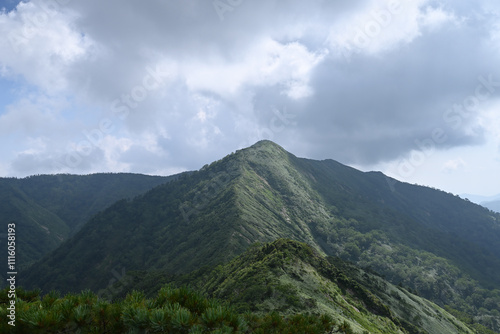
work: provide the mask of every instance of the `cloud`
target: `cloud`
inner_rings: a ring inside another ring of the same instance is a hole
[[[12,161],[11,166],[18,172],[28,175],[36,174],[65,173],[74,173],[76,169],[80,173],[86,173],[97,172],[93,167],[96,163],[102,166],[101,163],[104,157],[102,150],[93,148],[81,148],[89,151],[83,154],[82,151],[72,151],[66,154],[64,161],[60,155],[53,155],[45,150],[42,150],[38,152],[31,150],[27,152],[20,152]]]
[[[249,54],[231,64],[226,63],[223,59],[204,60],[184,67],[183,73],[189,88],[195,91],[211,91],[221,96],[229,97],[245,86],[272,86],[283,82],[283,93],[294,99],[298,99],[310,95],[310,89],[307,84],[310,72],[322,59],[324,55],[312,53],[302,44],[295,42],[283,44],[269,38],[266,38],[256,44]],[[215,77],[219,79],[214,82]]]
[[[404,47],[385,51],[383,58],[359,53],[347,62],[332,57],[317,66],[311,82],[315,94],[299,122],[303,130],[303,140],[309,142],[314,156],[318,157],[326,151],[323,144],[327,142],[335,156],[344,162],[365,164],[394,159],[416,149],[415,140],[422,140],[430,137],[433,130],[439,128],[445,130],[448,140],[440,145],[441,149],[484,142],[484,128],[478,121],[480,110],[459,114],[454,108],[469,102],[468,98],[475,95],[475,91],[481,83],[480,78],[491,78],[497,83],[500,79],[498,71],[493,64],[498,63],[496,56],[486,45],[489,33],[488,27],[480,28],[472,22],[467,25],[457,25],[451,23],[450,29],[428,31]],[[499,95],[498,87],[494,87],[488,99]],[[452,123],[452,116],[458,120]]]
[[[452,173],[458,170],[466,167],[466,164],[461,157],[456,159],[447,161],[444,165],[442,169],[442,172],[447,173],[447,174]]]
[[[456,24],[460,24],[460,20],[452,13],[446,12],[442,7],[436,8],[431,7],[427,7],[424,13],[421,18],[423,26],[428,27],[432,30],[438,29],[444,25],[451,23],[449,22]]]
[[[341,1],[244,1],[221,13],[211,1],[150,1],[143,3],[128,1],[52,1],[34,0],[18,4],[16,10],[0,13],[0,33],[7,38],[0,41],[0,73],[2,81],[17,87],[15,100],[2,105],[0,111],[0,135],[11,148],[2,148],[5,158],[0,165],[12,175],[43,172],[131,171],[149,173],[195,169],[230,152],[264,138],[275,140],[297,155],[320,159],[333,158],[344,163],[366,166],[404,159],[430,141],[438,128],[445,140],[434,141],[432,149],[437,152],[489,142],[495,135],[491,104],[500,96],[499,48],[500,14],[498,2],[442,1],[423,0],[382,2],[373,0]],[[482,83],[481,78],[491,82],[479,92],[490,94],[474,107],[477,87]]]
[[[373,1],[369,1],[363,6],[356,11],[343,17],[329,27],[330,31],[328,39],[328,43],[333,50],[340,57],[345,57],[349,61],[353,54],[370,54],[372,55],[389,50],[403,44],[407,44],[420,35],[421,13],[420,8],[429,1],[423,0],[416,1],[389,1],[385,2]]]
[[[61,111],[67,105],[67,101],[59,99],[55,99],[42,95],[35,94],[27,97],[24,97],[12,104],[5,107],[5,112],[0,117],[0,132],[3,134],[14,134],[26,136],[57,136],[66,135],[72,130],[67,128],[71,125],[71,121],[67,123],[59,118]]]
[[[93,42],[84,34],[72,26],[78,15],[73,11],[55,1],[48,3],[36,0],[28,2],[20,2],[15,11],[0,14],[0,32],[4,37],[0,42],[0,62],[3,66],[4,70],[3,76],[15,78],[20,75],[29,83],[38,86],[51,93],[59,91],[67,88],[67,79],[65,75],[69,66],[79,59],[87,56],[87,51]]]

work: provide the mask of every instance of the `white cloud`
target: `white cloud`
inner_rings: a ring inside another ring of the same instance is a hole
[[[50,93],[58,92],[67,88],[67,79],[68,66],[82,58],[88,56],[88,51],[93,43],[89,37],[75,29],[74,22],[78,17],[77,13],[62,5],[53,6],[58,3],[54,1],[49,4],[40,0],[35,0],[28,2],[20,2],[15,11],[0,14],[0,34],[6,37],[0,40],[0,62],[4,68],[3,75],[14,79],[19,74],[31,84],[35,85]]]
[[[443,166],[442,168],[442,172],[447,173],[451,173],[458,170],[463,168],[466,167],[466,164],[462,158],[458,158],[456,159],[447,161]]]
[[[65,113],[65,109],[71,104],[65,99],[61,98],[52,98],[43,94],[40,94],[36,93],[29,93],[27,97],[23,97],[12,104],[5,106],[5,111],[0,117],[0,133],[4,136],[10,138],[8,146],[10,150],[18,149],[21,152],[26,152],[32,147],[33,143],[43,141],[46,150],[59,152],[64,149],[68,142],[76,135],[82,136],[82,124],[81,120],[73,119],[78,113],[69,118]]]
[[[396,1],[381,2],[375,1],[368,1],[364,7],[348,16],[340,19],[331,25],[330,32],[327,42],[334,52],[340,56],[349,58],[354,54],[365,53],[374,55],[394,48],[402,44],[410,43],[415,38],[421,35],[421,27],[422,23],[421,19],[423,6],[430,1],[426,0],[406,1]]]
[[[453,13],[447,12],[441,7],[436,8],[428,6],[422,14],[420,19],[421,19],[423,26],[429,27],[431,29],[437,29],[447,23],[460,24],[460,21]]]
[[[323,59],[324,54],[318,54],[308,51],[305,46],[297,42],[282,44],[270,38],[266,38],[256,44],[252,45],[245,57],[230,62],[218,57],[204,59],[199,62],[184,64],[184,73],[188,87],[193,91],[206,90],[214,92],[221,96],[228,97],[235,94],[246,85],[254,85],[271,86],[281,83],[285,84],[284,93],[296,99],[310,95],[311,90],[308,86],[310,71]]]

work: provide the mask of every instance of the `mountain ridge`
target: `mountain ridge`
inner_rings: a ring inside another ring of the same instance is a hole
[[[495,243],[500,234],[500,216],[451,194],[390,179],[381,173],[361,172],[331,160],[320,161],[298,158],[272,142],[261,141],[249,148],[237,151],[190,174],[153,189],[131,201],[120,201],[90,220],[74,237],[22,275],[27,285],[41,287],[45,290],[59,288],[65,291],[87,288],[98,290],[105,287],[114,267],[128,270],[162,270],[176,274],[188,273],[204,265],[215,265],[226,262],[245,251],[253,242],[268,242],[284,237],[307,243],[324,255],[338,256],[366,268],[373,268],[394,283],[402,283],[442,306],[450,305],[472,315],[492,328],[498,328],[499,315],[494,312],[500,299],[498,291],[500,272],[500,246]]]
[[[394,286],[381,278],[348,264],[337,258],[326,258],[307,244],[287,239],[279,239],[270,243],[254,244],[243,253],[226,264],[220,265],[210,270],[177,277],[158,279],[162,275],[157,273],[144,274],[137,272],[131,273],[126,279],[138,284],[131,283],[128,289],[120,292],[120,297],[130,293],[131,288],[148,291],[148,295],[154,296],[163,284],[188,284],[210,297],[229,302],[239,313],[248,312],[263,314],[276,311],[284,315],[288,315],[305,312],[318,315],[325,314],[333,318],[336,323],[347,323],[355,332],[385,333],[427,333],[431,334],[454,333],[473,333],[468,327],[434,304],[399,287]]]

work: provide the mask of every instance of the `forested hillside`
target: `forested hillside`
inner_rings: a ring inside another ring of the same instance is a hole
[[[5,227],[10,222],[16,222],[18,242],[17,264],[19,268],[25,268],[49,252],[53,250],[82,227],[92,216],[122,198],[131,198],[173,178],[132,174],[95,174],[86,176],[72,175],[39,175],[21,179],[11,178],[0,178],[0,216]],[[6,248],[5,239],[0,238],[0,247]]]

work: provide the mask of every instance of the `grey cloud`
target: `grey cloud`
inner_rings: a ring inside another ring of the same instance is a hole
[[[155,173],[162,166],[171,166],[173,161],[163,152],[161,154],[158,152],[152,152],[138,145],[134,145],[120,155],[119,161],[130,164],[131,169],[138,173],[142,173],[146,174]]]
[[[295,101],[283,93],[288,83],[283,80],[275,85],[243,83],[238,92],[228,97],[219,95],[213,91],[191,91],[184,77],[176,77],[156,91],[148,91],[148,96],[123,117],[114,111],[112,103],[142,84],[148,68],[166,59],[189,65],[193,63],[209,64],[212,59],[224,60],[229,65],[237,63],[255,48],[256,42],[268,37],[283,43],[294,42],[307,46],[309,52],[322,53],[327,46],[328,29],[337,20],[360,9],[367,1],[244,1],[221,20],[211,1],[158,1],[138,2],[113,0],[104,2],[92,1],[70,1],[67,5],[79,14],[71,27],[87,36],[95,43],[94,48],[66,69],[70,88],[91,109],[113,119],[116,130],[112,135],[127,136],[135,144],[118,158],[118,162],[130,163],[133,171],[146,172],[164,167],[195,169],[230,152],[264,138],[275,140],[298,155],[316,158],[333,158],[345,163],[369,164],[395,159],[420,146],[415,142],[431,138],[433,130],[442,129],[447,140],[436,142],[436,147],[441,149],[482,143],[486,133],[476,123],[475,113],[457,119],[456,113],[444,117],[447,110],[474,93],[480,76],[493,75],[496,81],[500,81],[498,54],[491,46],[490,30],[498,18],[494,13],[485,14],[467,1],[445,2],[444,9],[452,11],[457,17],[468,16],[460,25],[449,23],[436,30],[421,28],[420,35],[408,43],[400,43],[379,54],[353,53],[349,59],[335,56],[335,50],[315,67],[309,82],[313,95]],[[12,165],[18,171],[50,170],[51,159],[41,155],[19,155]],[[74,170],[84,172],[104,165],[104,153],[96,150],[94,155],[87,156]],[[140,145],[140,136],[152,136],[164,153],[157,156]],[[214,104],[213,116],[204,121],[196,121],[196,114]],[[276,109],[291,116],[284,122],[275,113]],[[213,77],[214,84],[222,79]]]
[[[30,153],[22,153],[17,155],[15,159],[11,163],[11,167],[17,175],[25,175],[57,173],[63,173],[78,174],[94,172],[101,166],[104,159],[104,152],[98,148],[91,148],[90,152],[73,151],[69,151],[62,154],[50,152]]]
[[[492,75],[496,82],[500,81],[498,69],[498,59],[494,53],[483,47],[488,32],[472,26],[466,26],[458,31],[430,33],[417,39],[407,46],[376,57],[357,55],[349,62],[333,59],[324,62],[316,68],[312,84],[315,94],[299,114],[300,134],[303,140],[308,143],[309,154],[315,157],[331,156],[347,163],[369,164],[394,159],[414,149],[420,149],[416,142],[432,138],[432,132],[436,129],[442,129],[447,139],[434,144],[439,149],[482,143],[484,139],[484,130],[475,125],[475,112],[466,112],[463,117],[456,112],[446,114],[446,111],[470,96],[474,96],[476,88],[480,83],[477,77]],[[500,86],[495,93],[500,95]]]
[[[225,52],[221,47],[229,47],[226,55],[230,56],[234,50],[241,48],[250,41],[263,35],[276,34],[286,35],[286,29],[304,21],[309,22],[312,16],[319,20],[328,20],[354,9],[365,1],[354,1],[347,3],[339,1],[326,2],[317,0],[306,2],[297,0],[289,1],[244,1],[226,14],[221,22],[212,1],[192,1],[188,3],[175,1],[150,1],[146,3],[116,1],[108,1],[104,3],[95,1],[73,2],[69,4],[81,14],[79,25],[83,30],[96,37],[111,48],[118,48],[146,53],[150,50],[164,50],[171,54],[186,54],[191,57],[206,56],[208,51]]]
[[[97,46],[92,52],[96,52],[95,59],[83,58],[72,66],[68,74],[76,92],[84,90],[89,97],[106,102],[116,99],[141,82],[147,65],[153,65],[165,57],[177,61],[205,61],[211,59],[223,59],[229,63],[239,62],[256,42],[267,36],[280,40],[293,39],[298,37],[289,36],[289,31],[299,22],[310,24],[310,18],[314,17],[327,22],[356,6],[354,1],[349,6],[341,2],[310,1],[306,3],[297,1],[262,1],[244,2],[226,15],[226,19],[221,21],[211,1],[193,1],[188,3],[175,1],[152,1],[144,3],[125,1],[108,1],[104,3],[93,1],[80,2],[72,1],[68,5],[79,13],[75,28],[93,40]],[[324,42],[326,35],[320,37],[318,43]]]

